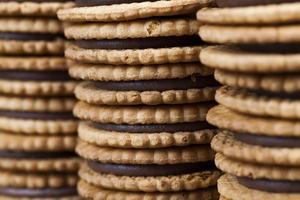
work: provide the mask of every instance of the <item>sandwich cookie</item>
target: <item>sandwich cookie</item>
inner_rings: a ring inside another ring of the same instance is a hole
[[[120,1],[112,0],[87,0],[89,1],[81,0],[75,0],[76,8],[66,9],[62,10],[58,12],[58,16],[61,20],[66,21],[78,22],[87,21],[102,21],[106,22],[113,21],[122,21],[153,17],[162,16],[168,16],[188,14],[196,12],[199,8],[207,6],[213,2],[210,0],[188,0],[184,1],[176,0],[167,1],[163,0],[153,0],[149,1],[141,0],[124,0]]]
[[[122,66],[100,65],[73,64],[69,71],[73,78],[87,80],[76,87],[75,94],[77,98],[90,104],[121,105],[136,105],[143,104],[147,105],[168,104],[180,104],[201,102],[214,100],[214,91],[218,85],[212,76],[213,71],[197,63],[152,65],[142,66]]]
[[[82,62],[91,63],[112,64],[117,65],[121,64],[136,65],[146,65],[172,63],[193,62],[198,61],[198,56],[203,44],[200,39],[196,35],[198,31],[199,25],[196,20],[186,17],[187,18],[171,17],[173,18],[151,19],[125,22],[99,23],[89,23],[81,25],[70,25],[65,29],[67,39],[75,39],[72,45],[68,46],[65,53],[67,58]]]
[[[57,19],[49,18],[28,18],[22,19],[14,17],[0,19],[0,54],[5,55],[63,55],[64,47],[64,42],[62,33],[63,31],[62,25]]]

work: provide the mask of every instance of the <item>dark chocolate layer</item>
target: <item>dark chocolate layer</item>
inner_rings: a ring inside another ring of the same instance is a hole
[[[295,43],[296,44],[243,44],[235,45],[237,48],[243,51],[258,53],[264,53],[268,54],[275,53],[285,54],[300,53],[300,48],[299,44]]]
[[[99,173],[112,174],[122,176],[162,176],[177,175],[184,174],[193,173],[201,171],[210,170],[214,168],[214,166],[213,162],[191,163],[182,164],[166,165],[135,165],[113,164],[107,164],[94,161],[88,161],[88,164],[90,168],[94,171]]]
[[[77,194],[76,188],[74,187],[53,188],[37,189],[22,188],[4,187],[0,187],[0,195],[1,195],[24,198],[24,197],[33,198],[39,198],[53,197],[51,198],[59,197],[72,196],[76,196]]]
[[[40,81],[64,81],[71,80],[70,76],[69,76],[67,71],[29,71],[9,70],[0,70],[0,79],[17,80],[21,80]]]
[[[199,37],[195,35],[191,36],[180,36],[160,37],[142,38],[128,39],[94,40],[79,40],[74,42],[75,44],[76,45],[82,48],[89,49],[102,49],[113,50],[136,49],[159,48],[183,47],[186,46],[196,46],[201,44],[201,41]]]
[[[62,38],[63,37],[62,35],[48,34],[29,33],[20,33],[4,32],[0,32],[0,39],[3,40],[12,40],[29,41],[38,41],[42,40],[47,41],[51,41],[56,39],[60,37]]]
[[[5,158],[24,159],[43,159],[60,158],[77,157],[75,152],[28,152],[14,151],[10,151],[0,150],[0,158]]]
[[[149,1],[151,2],[156,1],[158,0],[75,0],[76,5],[79,6],[98,6],[109,5],[118,4],[133,3],[137,3]]]
[[[242,177],[239,177],[237,178],[239,183],[244,186],[253,189],[263,191],[274,193],[300,193],[300,181],[296,181],[276,180],[258,179],[254,179]]]
[[[249,134],[235,133],[234,135],[235,139],[247,144],[256,145],[267,147],[272,147],[291,148],[299,148],[300,146],[300,138],[292,137],[279,137],[269,136],[255,135]]]
[[[246,91],[248,91],[258,96],[264,97],[275,98],[288,99],[286,100],[296,99],[300,99],[300,93],[296,92],[286,93],[288,92],[277,92],[262,90],[254,90],[250,89]],[[270,74],[270,73],[267,75],[278,76],[278,77],[287,76],[292,77],[292,75],[298,76],[297,74],[293,73],[289,73],[285,74],[283,73],[275,74]]]
[[[217,5],[220,7],[239,7],[256,6],[261,5],[274,4],[287,3],[296,2],[300,2],[299,0],[216,0]]]
[[[135,133],[157,133],[166,132],[170,133],[181,132],[189,132],[206,129],[213,129],[214,127],[206,122],[196,122],[186,123],[170,124],[166,124],[138,125],[117,124],[103,124],[91,122],[89,122],[89,125],[96,128],[101,130],[112,131],[120,132]]]
[[[1,110],[0,111],[0,115],[1,117],[5,117],[21,119],[26,119],[45,120],[60,120],[64,119],[68,120],[71,119],[75,119],[72,113],[73,112],[52,112],[54,113],[46,112],[35,112],[19,111]]]
[[[94,82],[95,86],[99,89],[117,91],[154,91],[177,90],[185,90],[195,88],[201,88],[209,86],[217,86],[218,84],[212,76],[193,76],[195,77],[190,77],[182,79],[173,79],[155,80],[133,81],[109,81],[105,82],[101,81]]]

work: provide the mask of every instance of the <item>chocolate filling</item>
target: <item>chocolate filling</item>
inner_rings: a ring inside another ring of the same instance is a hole
[[[275,98],[290,99],[288,100],[298,99],[300,98],[300,94],[297,92],[293,92],[289,93],[285,92],[277,92],[262,90],[255,90],[250,89],[246,90],[250,93],[253,93],[258,96],[263,97]],[[292,77],[293,74],[285,74],[282,73],[278,74],[270,74],[268,75],[279,76],[287,76]]]
[[[76,153],[72,152],[33,152],[28,152],[14,151],[10,151],[0,150],[0,158],[6,158],[25,159],[44,159],[59,158],[63,158],[76,157]]]
[[[234,138],[244,143],[253,145],[257,145],[267,147],[271,147],[290,148],[299,148],[300,146],[300,138],[292,137],[282,137],[268,136],[256,135],[240,133],[235,133],[234,136]]]
[[[0,187],[0,194],[3,195],[7,196],[18,197],[22,198],[23,197],[36,198],[40,197],[42,198],[49,197],[54,198],[56,197],[73,196],[77,195],[77,192],[75,187],[52,188],[36,189],[22,188],[4,187]]]
[[[48,2],[66,2],[71,0],[0,0],[0,2],[37,2],[41,3]]]
[[[29,41],[37,41],[41,40],[46,41],[51,41],[56,39],[60,37],[62,38],[63,37],[62,35],[48,34],[29,33],[18,33],[4,32],[0,32],[0,39],[5,40],[12,40]]]
[[[21,80],[40,81],[66,81],[71,80],[70,76],[69,76],[67,71],[29,71],[9,70],[0,70],[0,79],[17,80]]]
[[[90,168],[94,171],[98,173],[112,174],[122,176],[162,176],[177,175],[184,174],[193,173],[201,171],[210,170],[214,168],[214,166],[213,162],[191,163],[182,164],[166,165],[156,165],[152,164],[148,165],[135,165],[113,164],[107,164],[94,161],[88,161],[88,164]]]
[[[74,42],[75,44],[76,45],[82,48],[87,49],[104,49],[113,50],[136,49],[159,48],[183,47],[186,46],[196,46],[201,44],[201,41],[198,36],[194,35],[192,36],[180,36],[160,37],[142,38],[128,39],[94,40],[78,40]]]
[[[106,82],[100,81],[94,82],[95,86],[99,89],[117,91],[154,91],[177,90],[185,90],[195,88],[201,88],[209,86],[218,86],[218,84],[212,76],[192,76],[194,77],[190,77],[182,79],[173,79],[155,80],[133,81],[110,81]]]
[[[243,51],[249,52],[260,53],[264,53],[268,54],[275,53],[285,54],[300,53],[300,48],[299,44],[295,43],[296,44],[239,44],[235,45],[237,48]]]
[[[120,4],[135,3],[139,3],[148,1],[153,2],[158,0],[75,0],[76,5],[79,6],[100,6],[107,5]]]
[[[244,177],[238,177],[237,179],[240,184],[246,187],[257,190],[275,193],[300,193],[300,181],[290,181],[282,180],[276,181],[278,180],[257,179],[253,179]]]
[[[56,120],[67,119],[65,120],[71,119],[75,119],[72,113],[73,112],[52,112],[54,113],[46,112],[35,112],[19,111],[1,110],[0,111],[0,115],[1,117],[5,117],[21,119],[25,119],[44,120]]]
[[[296,2],[300,2],[299,0],[216,0],[217,5],[220,7],[239,7],[256,6],[261,5],[274,4],[287,3]]]
[[[103,124],[91,122],[87,123],[93,127],[98,129],[101,130],[130,133],[160,133],[165,132],[169,133],[182,132],[190,132],[200,130],[209,129],[213,129],[214,127],[206,122],[194,122],[188,123],[168,124],[162,124],[142,125],[137,125],[117,124]]]

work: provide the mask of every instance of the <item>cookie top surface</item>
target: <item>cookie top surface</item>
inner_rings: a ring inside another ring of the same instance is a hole
[[[236,160],[228,158],[225,156],[219,153],[217,153],[215,159],[216,166],[223,171],[230,174],[240,177],[246,177],[254,179],[285,180],[296,181],[300,179],[300,170],[296,167],[281,167],[269,165],[263,165],[253,164]]]
[[[277,74],[258,74],[250,73],[252,74],[231,72],[223,70],[215,70],[215,79],[222,84],[227,85],[234,87],[244,88],[248,89],[257,90],[261,90],[269,92],[280,93],[280,92],[284,93],[289,94],[295,93],[299,91],[299,76],[297,73]]]
[[[279,26],[281,25],[259,26],[235,26],[213,25],[204,25],[200,27],[199,34],[202,39],[207,42],[223,44],[267,44],[276,44],[276,43],[280,44],[298,42],[300,41],[300,37],[298,35],[294,35],[293,32],[300,30],[300,25],[285,25]]]
[[[250,115],[241,114],[233,111],[224,106],[220,105],[213,108],[208,112],[207,117],[208,122],[222,129],[225,129],[241,133],[247,133],[256,135],[277,136],[285,137],[292,136],[299,136],[300,132],[299,133],[298,122],[297,120],[278,119],[274,118],[255,117]]]
[[[142,2],[126,4],[119,4],[100,6],[84,7],[80,7],[69,9],[62,10],[58,12],[58,16],[61,20],[66,21],[76,22],[89,21],[101,21],[105,22],[112,21],[120,21],[129,20],[159,16],[166,16],[182,14],[188,14],[197,11],[200,7],[207,6],[212,0],[200,0],[202,1],[194,0],[185,0],[187,1],[174,0],[168,1],[160,0],[158,1],[154,1]]]
[[[200,59],[203,64],[217,69],[221,69],[225,70],[238,72],[259,73],[266,74],[271,73],[294,72],[300,72],[300,62],[299,58],[298,53],[290,53],[282,54],[278,52],[268,53],[249,51],[244,50],[236,46],[210,46],[202,50],[200,54]]]
[[[138,38],[159,37],[176,36],[189,35],[193,35],[197,34],[199,27],[199,22],[191,18],[178,17],[176,18],[154,19],[150,19],[131,21],[125,22],[103,23],[74,24],[66,26],[65,31],[66,38],[79,40],[96,39],[117,39]]]
[[[216,95],[216,99],[220,104],[224,105],[229,108],[238,112],[255,115],[261,116],[294,119],[298,119],[300,115],[298,112],[300,104],[300,100],[299,98],[282,94],[283,95],[270,95],[266,93],[260,92],[251,91],[243,89],[239,89],[228,86],[224,86],[218,90],[217,89]]]
[[[245,7],[229,8],[205,8],[201,10],[197,13],[197,17],[201,22],[213,24],[231,24],[229,25],[236,24],[275,24],[296,22],[300,20],[300,16],[298,13],[299,7],[300,5],[298,1],[293,3],[291,1],[281,4],[274,4],[254,6]]]
[[[84,102],[78,102],[73,111],[74,115],[78,117],[83,120],[90,120],[95,122],[104,123],[127,124],[170,124],[188,122],[205,121],[207,111],[213,106],[213,103],[205,103],[181,105],[172,105],[150,106],[100,106],[90,105]]]
[[[57,11],[61,9],[63,9],[70,8],[74,6],[74,4],[71,0],[69,1],[56,0],[50,1],[49,0],[45,1],[30,0],[26,1],[12,0],[14,1],[1,1],[0,4],[0,10],[1,16],[39,16],[56,17]]]

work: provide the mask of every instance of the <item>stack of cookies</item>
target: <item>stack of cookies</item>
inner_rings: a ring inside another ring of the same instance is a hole
[[[226,173],[218,182],[218,188],[223,200],[252,200],[273,199],[296,200],[300,199],[300,131],[299,127],[300,111],[300,50],[299,46],[300,38],[297,33],[300,27],[300,1],[290,0],[278,0],[274,1],[260,0],[216,0],[219,8],[201,9],[198,14],[198,19],[202,22],[207,24],[200,28],[200,35],[205,41],[224,45],[211,47],[202,51],[200,56],[201,60],[205,65],[216,68],[215,77],[224,86],[217,91],[216,100],[221,104],[209,111],[207,118],[209,122],[221,129],[217,136],[212,140],[212,148],[217,151],[216,166]]]
[[[72,115],[72,109],[76,99],[71,95],[76,84],[68,76],[66,64],[63,54],[64,48],[63,29],[62,25],[55,16],[58,9],[69,7],[73,4],[62,1],[37,1],[14,0],[10,1],[0,1],[0,124],[0,199],[15,200],[40,199],[51,200],[76,200],[76,189],[78,161],[74,151],[76,143],[76,134],[77,124]]]
[[[197,35],[199,24],[193,17],[197,9],[209,5],[210,1],[204,0],[139,1],[125,0],[120,1],[110,0],[77,0],[77,8],[62,10],[59,14],[59,18],[70,23],[65,30],[67,38],[75,40],[72,45],[68,46],[65,53],[70,60],[70,76],[84,81],[76,87],[75,93],[79,101],[75,107],[74,114],[82,120],[79,126],[79,143],[76,148],[79,155],[87,160],[79,172],[81,180],[78,186],[79,193],[84,198],[101,200],[108,199],[135,199],[139,200],[150,199],[212,200],[218,198],[215,187],[218,178],[220,174],[214,167],[213,161],[214,155],[209,144],[215,132],[212,126],[205,121],[207,111],[212,107],[215,91],[217,84],[212,75],[212,70],[199,64],[198,57],[202,44]]]

